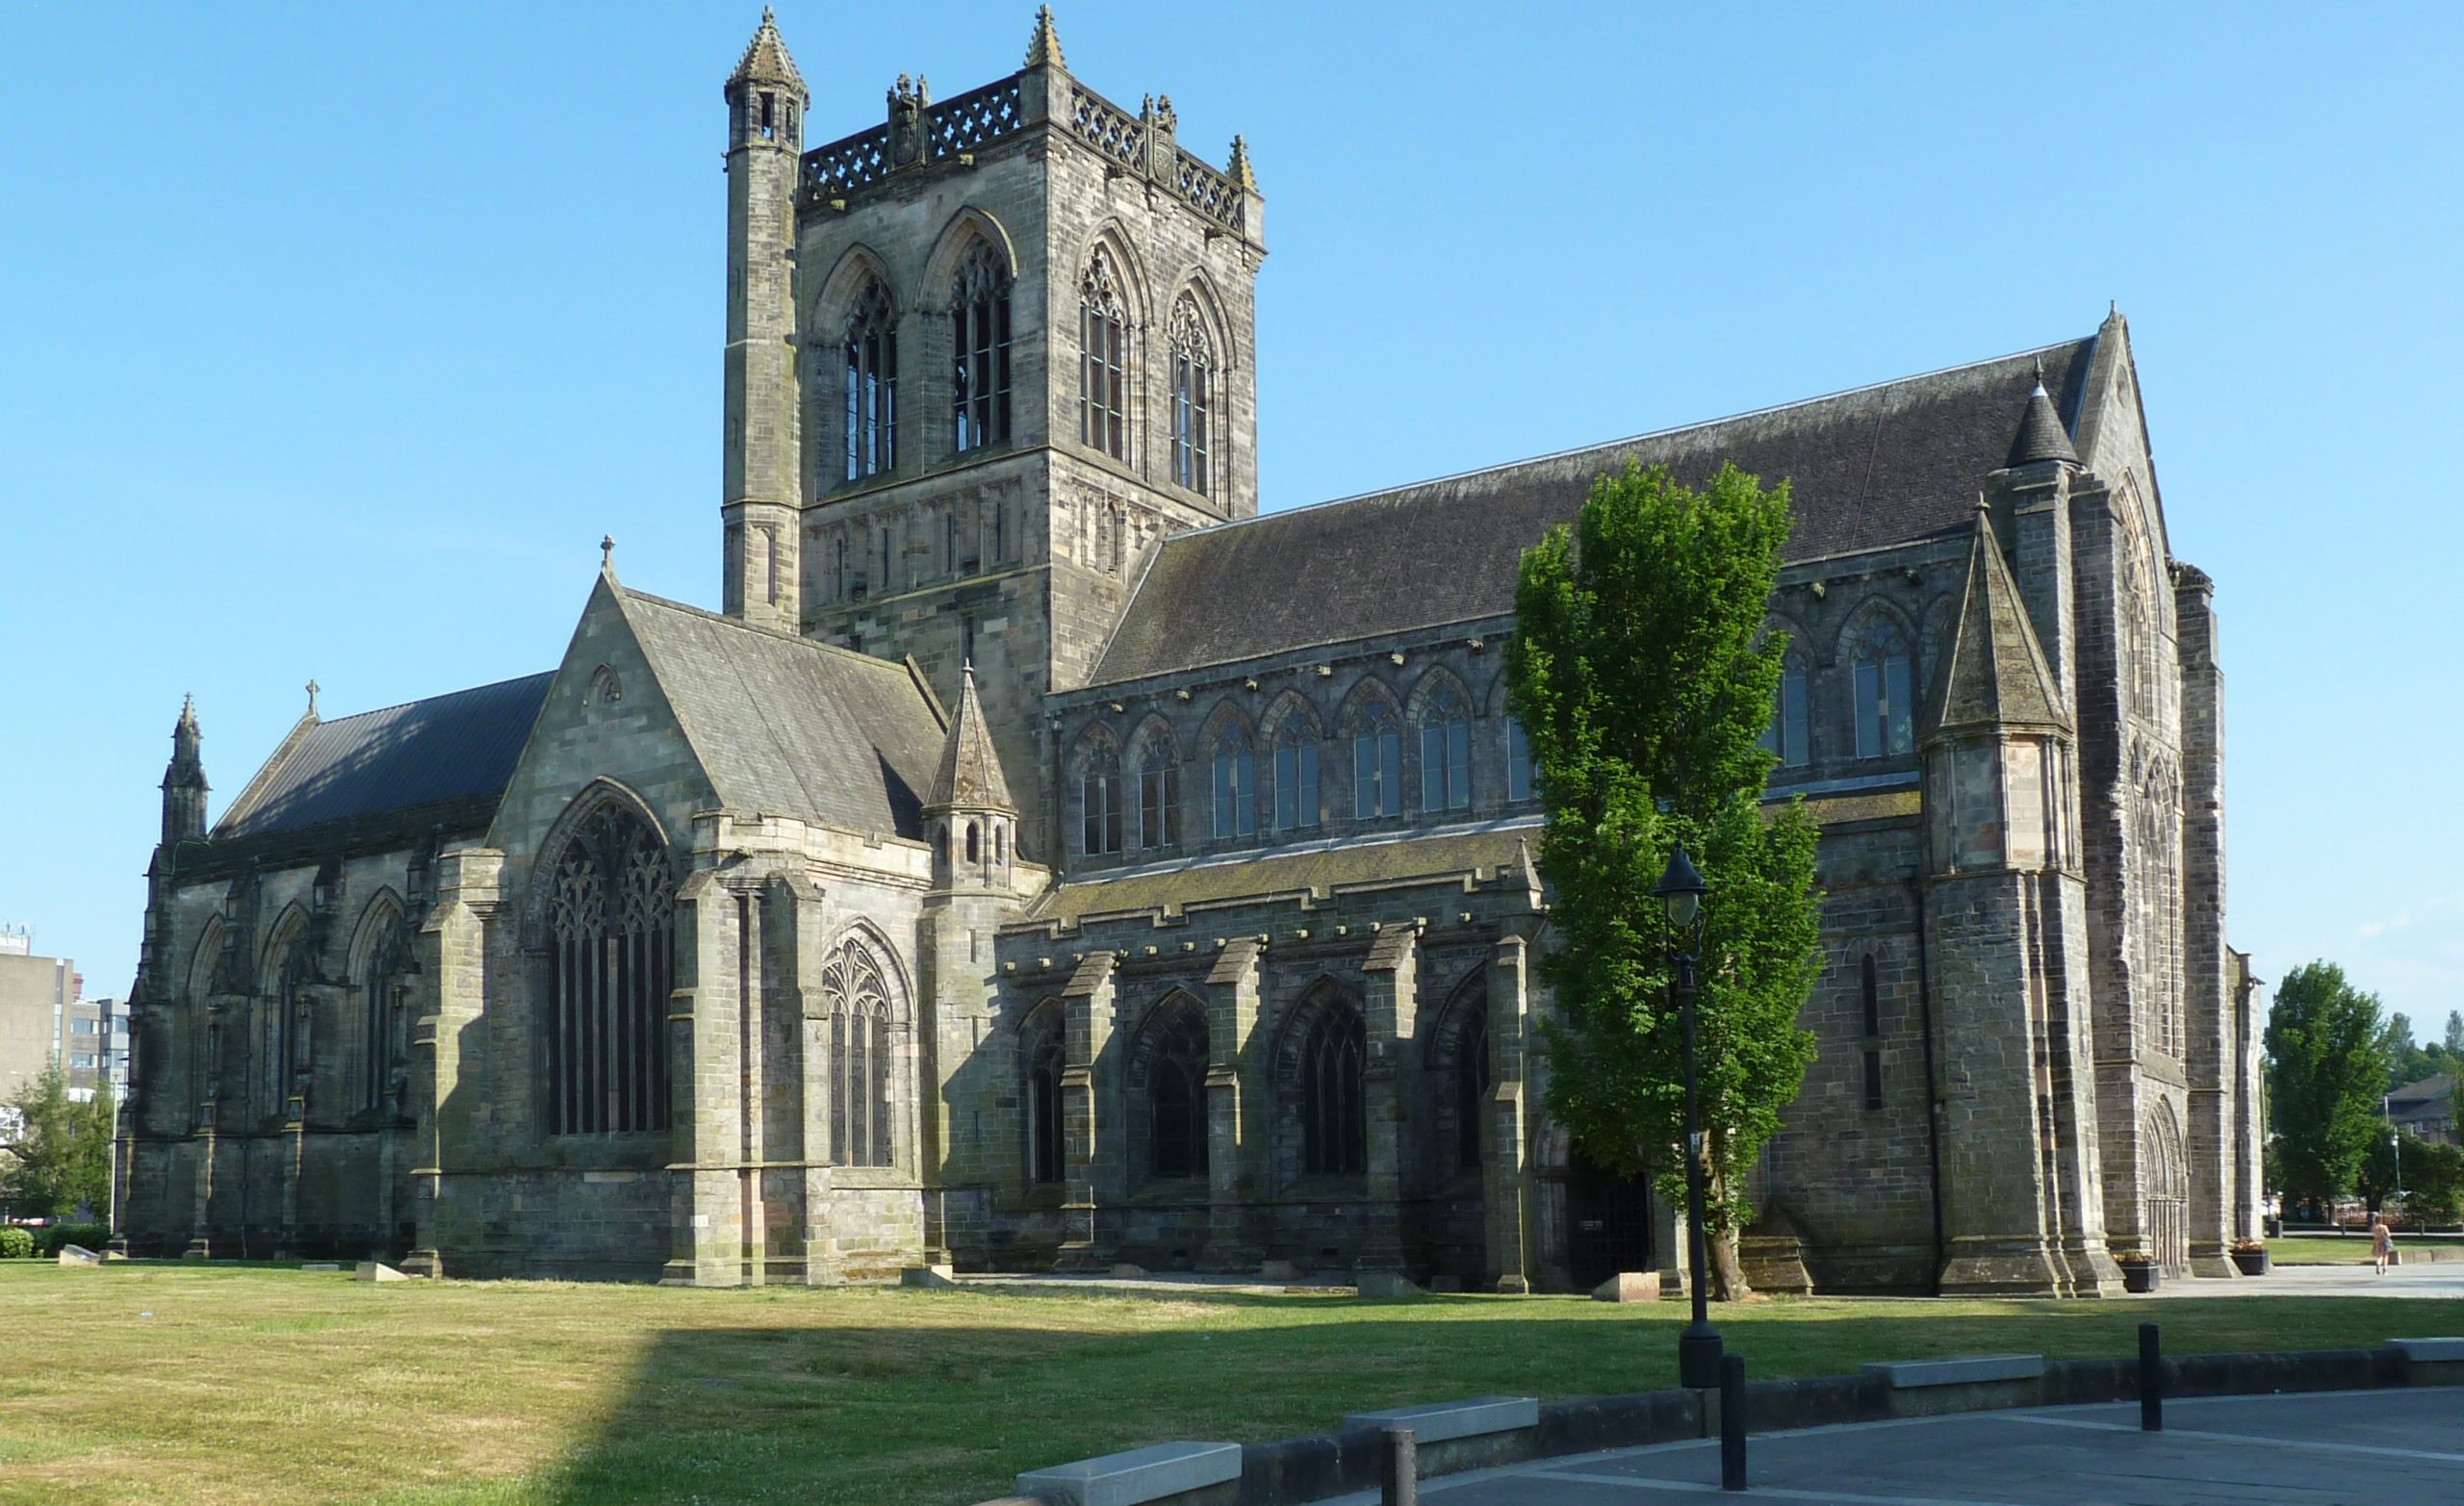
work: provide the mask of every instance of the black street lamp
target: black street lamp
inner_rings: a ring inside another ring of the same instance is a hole
[[[1704,1178],[1697,1085],[1696,1032],[1695,930],[1707,885],[1679,845],[1653,892],[1662,899],[1674,935],[1672,951],[1673,987],[1681,1011],[1685,1114],[1685,1151],[1688,1210],[1689,1277],[1692,1319],[1679,1340],[1680,1385],[1695,1390],[1717,1387],[1724,1342],[1708,1321],[1704,1228]]]

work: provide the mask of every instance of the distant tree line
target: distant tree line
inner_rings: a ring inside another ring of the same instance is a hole
[[[2416,1045],[2410,1020],[2400,1012],[2388,1017],[2377,996],[2354,986],[2337,964],[2316,961],[2293,969],[2278,986],[2265,1035],[2270,1123],[2269,1177],[2291,1204],[2321,1203],[2358,1193],[2375,1208],[2401,1189],[2404,1211],[2421,1223],[2452,1223],[2464,1214],[2464,1150],[2392,1129],[2385,1099],[2394,1088],[2464,1066],[2464,1012],[2451,1012],[2444,1040],[2426,1047]]]

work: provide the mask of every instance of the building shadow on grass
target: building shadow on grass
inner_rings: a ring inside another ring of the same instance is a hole
[[[1150,1298],[1159,1310],[1088,1332],[1084,1297],[1041,1300],[963,1292],[889,1295],[885,1304],[913,1304],[913,1323],[832,1324],[833,1306],[764,1302],[757,1323],[660,1331],[649,1337],[604,1425],[543,1480],[537,1497],[572,1506],[661,1502],[943,1503],[959,1506],[1005,1493],[1019,1471],[1175,1438],[1249,1442],[1333,1430],[1345,1412],[1490,1393],[1570,1397],[1673,1386],[1681,1304],[1622,1309],[1578,1301],[1428,1297],[1390,1303],[1235,1293]],[[1763,1303],[1713,1315],[1757,1378],[1845,1373],[1866,1360],[2014,1351],[2118,1359],[2133,1352],[2137,1321],[2163,1320],[2170,1352],[2316,1346],[2282,1328],[2280,1301],[2182,1299],[2163,1303],[2003,1303],[1986,1312]],[[2375,1343],[2386,1336],[2346,1322],[2341,1343]],[[976,1306],[999,1321],[969,1322]],[[2401,1311],[2377,1321],[2403,1327]]]

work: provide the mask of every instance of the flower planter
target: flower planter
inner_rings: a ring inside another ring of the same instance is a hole
[[[2263,1249],[2254,1251],[2232,1251],[2230,1257],[2233,1263],[2243,1276],[2256,1276],[2268,1274],[2270,1267],[2270,1255]]]
[[[2153,1264],[2122,1264],[2120,1268],[2124,1279],[2126,1290],[2133,1293],[2148,1293],[2156,1290],[2161,1279],[2161,1268]]]

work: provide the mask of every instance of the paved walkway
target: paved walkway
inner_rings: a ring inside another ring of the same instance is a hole
[[[1570,1457],[1423,1481],[1420,1496],[1431,1506],[1705,1506],[1730,1499],[1876,1506],[2063,1506],[2082,1502],[2158,1506],[2364,1503],[2368,1506],[2451,1506],[2464,1500],[2464,1390],[2427,1389],[2171,1400],[2165,1407],[2165,1433],[2139,1432],[2137,1403],[2002,1412],[1834,1427],[1755,1437],[1749,1445],[1750,1491],[1738,1496],[1721,1493],[1716,1439]],[[1371,1493],[1341,1498],[1340,1506],[1374,1506]]]
[[[2448,1261],[2398,1266],[2379,1276],[2366,1259],[2351,1264],[2272,1266],[2268,1275],[2259,1278],[2166,1281],[2153,1295],[2157,1297],[2194,1297],[2294,1295],[2301,1296],[2358,1295],[2413,1298],[2464,1298],[2464,1262]]]

